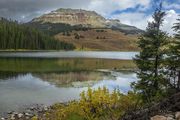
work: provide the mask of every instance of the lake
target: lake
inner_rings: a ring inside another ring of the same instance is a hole
[[[94,58],[111,59],[117,59],[128,60],[132,60],[133,56],[134,58],[137,53],[138,55],[138,52],[121,52],[105,51],[92,51],[94,52],[90,51],[65,51],[55,52],[51,51],[53,52],[0,52],[0,57],[21,57],[25,58],[23,57],[38,58]]]
[[[128,90],[131,90],[130,83],[137,80],[136,74],[132,72],[136,67],[131,59],[138,53],[132,52],[75,52],[69,51],[71,52],[0,52],[0,104],[0,116],[9,111],[20,111],[24,109],[28,106],[35,104],[51,105],[58,102],[66,102],[79,99],[79,95],[82,91],[86,91],[90,87],[94,89],[105,86],[111,91],[115,89],[119,89],[122,93],[127,93]]]

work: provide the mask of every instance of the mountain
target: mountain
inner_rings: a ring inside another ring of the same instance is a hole
[[[136,44],[138,40],[138,35],[143,32],[143,31],[133,26],[127,25],[120,22],[120,20],[114,19],[107,19],[97,13],[93,11],[89,11],[80,9],[65,9],[61,8],[61,9],[56,10],[49,13],[33,19],[33,20],[25,24],[38,29],[39,29],[49,35],[53,36],[60,41],[63,41],[75,45],[78,50],[88,50],[117,51],[135,51],[139,50]]]
[[[39,22],[46,23],[44,22],[55,23],[62,23],[69,24],[73,26],[74,25],[80,25],[80,24],[84,26],[85,27],[104,27],[105,25],[106,19],[99,15],[95,12],[93,11],[89,11],[78,9],[61,9],[63,8],[59,9],[55,11],[53,11],[47,14],[43,15],[38,18],[33,19],[33,22]]]
[[[133,26],[131,26],[123,24],[118,20],[111,19],[107,19],[100,15],[94,11],[90,11],[79,9],[64,9],[62,8],[51,12],[47,14],[45,14],[37,18],[33,19],[30,23],[34,24],[37,23],[38,23],[43,26],[43,24],[48,24],[46,23],[53,24],[67,24],[72,26],[76,26],[81,25],[82,27],[91,28],[109,28],[119,30],[127,34],[137,34],[143,32],[143,31]]]

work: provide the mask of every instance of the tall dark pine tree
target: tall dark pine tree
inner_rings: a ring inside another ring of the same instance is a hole
[[[167,58],[168,62],[167,68],[168,70],[168,76],[169,80],[168,82],[169,88],[172,90],[169,92],[180,92],[180,19],[177,19],[177,23],[175,23],[173,27],[174,31],[176,31],[175,37],[172,41],[169,49],[169,53]]]
[[[139,39],[138,45],[141,49],[140,54],[135,57],[134,59],[136,64],[139,69],[138,73],[137,74],[139,79],[140,80],[133,84],[133,86],[135,89],[135,90],[139,91],[142,96],[144,101],[149,102],[153,101],[154,99],[158,99],[163,93],[162,87],[163,85],[164,77],[162,68],[163,66],[162,65],[164,57],[163,56],[165,51],[164,49],[167,42],[167,34],[161,30],[160,31],[160,27],[163,25],[163,21],[166,14],[163,10],[162,12],[162,4],[160,4],[160,5],[155,11],[152,17],[153,17],[153,21],[148,23],[148,25],[145,32],[143,33]]]

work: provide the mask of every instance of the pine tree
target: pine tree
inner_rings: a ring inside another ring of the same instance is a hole
[[[167,43],[167,34],[161,30],[160,31],[160,27],[163,25],[163,21],[166,14],[163,10],[162,12],[162,4],[160,4],[160,5],[155,11],[152,17],[153,17],[153,21],[148,23],[148,25],[145,32],[143,33],[139,39],[138,45],[141,49],[140,54],[135,57],[134,59],[136,64],[139,69],[139,71],[137,73],[138,77],[140,80],[135,83],[133,83],[133,88],[134,86],[135,90],[139,91],[142,96],[143,100],[147,102],[151,102],[156,99],[160,98],[163,93],[162,87],[165,80],[163,70],[163,65],[162,67],[164,57],[163,56],[165,53],[164,47]]]
[[[169,54],[166,55],[168,55],[167,60],[168,61],[167,65],[168,75],[167,77],[169,78],[168,83],[168,85],[171,91],[169,91],[171,95],[172,92],[180,92],[180,19],[177,19],[177,23],[175,23],[173,27],[174,31],[176,31],[175,38],[173,39],[169,48]]]
[[[53,49],[58,50],[63,49],[70,50],[75,48],[73,44],[68,43],[59,41],[54,39],[54,38],[47,35],[46,35],[40,31],[39,31],[36,29],[26,25],[18,24],[18,22],[14,21],[7,20],[3,18],[0,21],[0,49],[4,50],[5,49],[15,49],[13,50],[21,49],[25,49],[42,50],[46,49],[48,50]]]

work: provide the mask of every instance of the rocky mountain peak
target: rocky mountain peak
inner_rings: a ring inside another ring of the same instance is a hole
[[[45,14],[37,18],[33,19],[30,23],[41,23],[41,24],[45,23],[56,24],[60,23],[64,24],[68,24],[72,26],[77,25],[82,25],[83,27],[98,28],[110,28],[117,29],[127,34],[135,34],[140,33],[143,31],[133,26],[126,25],[121,23],[120,20],[116,19],[107,19],[102,16],[94,11],[90,11],[81,9],[75,9],[67,8],[69,9],[64,8],[60,8],[47,14]]]
[[[93,11],[89,11],[80,9],[68,9],[60,8],[60,9],[53,11],[47,14],[43,15],[38,18],[33,19],[33,22],[39,22],[46,23],[44,22],[55,23],[63,23],[73,25],[78,25],[80,24],[84,26],[95,27],[104,27],[105,25],[105,21],[107,20],[100,15]]]

